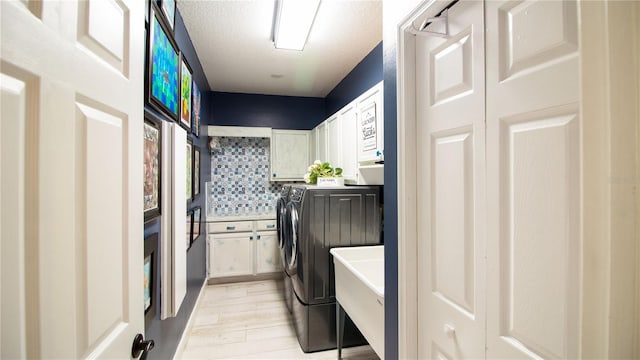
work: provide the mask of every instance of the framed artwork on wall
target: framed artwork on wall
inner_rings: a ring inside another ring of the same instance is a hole
[[[200,157],[201,153],[199,148],[194,146],[194,150],[193,179],[193,193],[194,199],[200,192]]]
[[[198,239],[200,235],[201,217],[201,207],[195,207],[193,210],[193,227],[191,244],[192,244]]]
[[[193,197],[193,144],[191,139],[187,139],[186,152],[186,193],[187,203],[190,203]]]
[[[173,38],[167,30],[164,22],[160,20],[159,14],[152,2],[150,18],[149,46],[148,81],[147,87],[148,91],[148,103],[153,107],[171,119],[178,120],[180,113],[180,103],[179,98],[180,84],[179,80],[180,70],[180,57],[175,43]]]
[[[182,58],[181,67],[181,76],[180,105],[181,103],[180,123],[188,132],[192,132],[191,106],[191,102],[192,96],[191,92],[192,82],[192,77],[190,68],[187,63],[183,56]]]
[[[186,221],[187,221],[186,226],[186,246],[187,252],[191,246],[193,235],[194,210],[189,210],[188,212],[187,210]]]
[[[144,243],[144,264],[143,262],[144,283],[143,287],[144,295],[145,328],[148,328],[155,316],[156,312],[158,299],[156,298],[158,277],[158,261],[157,257],[158,239],[158,233],[154,233],[145,238]]]
[[[167,22],[172,30],[174,29],[175,19],[176,0],[159,0],[161,1],[161,5],[162,11],[167,20]]]
[[[192,87],[192,132],[197,138],[199,135],[199,131],[201,111],[201,94],[196,82],[193,80]]]
[[[145,115],[145,119],[143,127],[143,133],[144,151],[143,149],[144,179],[143,191],[144,199],[144,221],[147,222],[159,216],[160,215],[161,187],[161,158],[162,134],[160,122],[148,115]]]

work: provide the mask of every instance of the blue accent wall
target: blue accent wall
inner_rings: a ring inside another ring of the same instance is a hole
[[[218,92],[208,92],[203,99],[203,103],[208,103],[213,110],[213,115],[205,120],[209,125],[251,126],[260,127],[270,127],[276,129],[286,129],[309,130],[325,119],[324,107],[325,103],[325,98],[284,96],[253,94]]]
[[[187,252],[187,294],[176,317],[160,320],[160,303],[156,310],[156,316],[146,330],[145,339],[154,339],[155,347],[149,354],[148,359],[168,359],[173,358],[187,323],[206,277],[206,246],[205,235],[201,235]],[[203,95],[208,92],[209,86],[200,62],[178,10],[176,10],[175,32],[174,36],[179,48],[183,53],[193,72],[193,78]],[[202,123],[199,138],[190,133],[189,138],[193,140],[194,146],[199,147],[201,151],[200,193],[188,207],[188,210],[200,206],[202,210],[203,220],[206,215],[205,210],[205,183],[211,180],[211,158],[207,146],[207,137],[202,128]],[[161,216],[145,224],[144,237],[156,232],[161,236],[161,227],[160,222]],[[202,109],[201,122],[205,119],[210,117],[210,108],[206,102],[202,100]],[[171,121],[148,106],[144,109],[162,121]],[[160,289],[158,285],[155,297],[160,301]],[[201,224],[200,234],[204,234],[204,224]],[[157,252],[161,251],[160,245]]]
[[[372,49],[361,61],[326,97],[326,109],[324,118],[319,123],[323,120],[329,117],[356,98],[364,92],[383,80],[383,46],[381,41],[377,46]]]

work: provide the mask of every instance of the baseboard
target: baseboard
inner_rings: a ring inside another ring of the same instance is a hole
[[[209,278],[206,282],[210,285],[225,284],[229,283],[244,282],[254,281],[271,280],[275,280],[282,279],[284,275],[284,272],[275,272],[277,273],[272,273],[253,275],[232,276],[228,277],[213,278]]]
[[[206,279],[203,283],[197,299],[195,303],[186,325],[184,329],[179,343],[174,355],[173,360],[181,359],[183,354],[190,331],[193,325],[194,319],[203,295],[204,289],[207,285]]]

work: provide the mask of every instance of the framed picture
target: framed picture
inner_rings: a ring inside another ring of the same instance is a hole
[[[193,195],[193,163],[193,144],[191,139],[187,139],[186,152],[186,193],[187,203],[191,202]]]
[[[201,153],[199,148],[194,146],[194,150],[193,179],[193,193],[194,199],[200,192],[200,157]]]
[[[200,235],[201,217],[201,208],[196,206],[193,210],[193,224],[192,237],[191,244],[192,244],[198,239]]]
[[[175,19],[176,0],[161,0],[161,5],[162,11],[164,14],[167,20],[167,22],[172,30],[174,29]]]
[[[180,124],[186,129],[188,133],[192,131],[191,112],[191,102],[192,96],[191,92],[192,82],[192,78],[191,71],[183,56],[182,58],[181,67],[181,79],[180,102],[181,106]]]
[[[144,243],[144,263],[143,267],[144,277],[144,286],[143,284],[144,298],[145,328],[148,328],[156,313],[158,299],[156,297],[157,293],[158,273],[158,254],[157,250],[158,246],[158,233],[154,233],[145,238]]]
[[[194,212],[193,210],[188,210],[187,213],[186,219],[187,223],[186,230],[186,248],[188,251],[191,246],[193,234],[193,230]]]
[[[147,222],[159,216],[160,215],[161,185],[161,153],[162,139],[161,126],[160,122],[149,115],[145,115],[145,119],[143,127],[144,151],[143,149],[144,179],[143,191],[144,201],[144,221]]]
[[[197,138],[199,135],[199,130],[201,111],[201,94],[199,89],[195,81],[193,81],[192,86],[192,132]]]
[[[160,19],[154,4],[152,2],[150,18],[149,45],[148,82],[147,87],[149,104],[157,110],[172,119],[177,121],[180,114],[179,96],[180,86],[179,78],[180,74],[180,57],[175,42],[163,23]]]

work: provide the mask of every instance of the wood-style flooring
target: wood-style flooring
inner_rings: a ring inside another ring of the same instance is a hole
[[[186,344],[180,358],[185,359],[301,359],[332,360],[337,359],[337,350],[332,350],[306,354],[301,350],[296,337],[291,316],[287,309],[284,298],[282,280],[259,281],[229,284],[209,285],[205,287],[198,306],[195,311],[191,329],[187,329]],[[342,356],[344,360],[372,360],[379,359],[370,346],[361,346],[352,348],[343,349]]]

